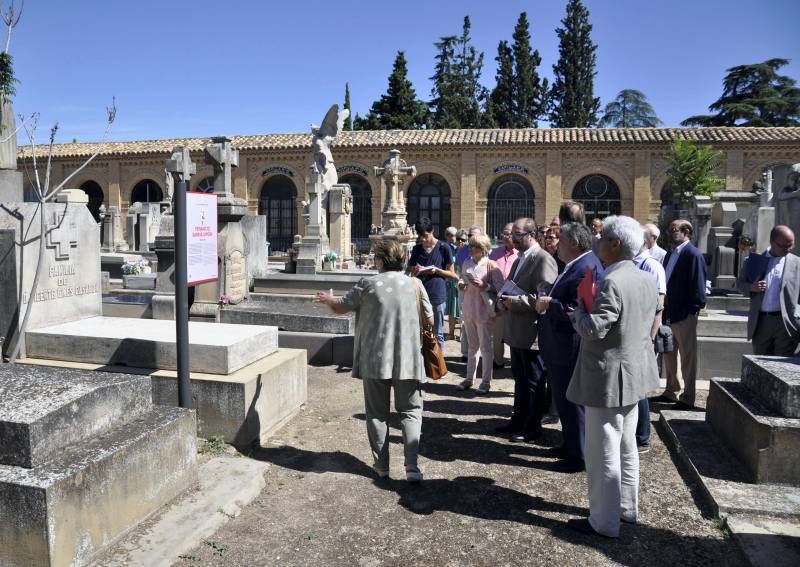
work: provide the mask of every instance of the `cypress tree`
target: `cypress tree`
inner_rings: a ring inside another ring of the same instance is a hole
[[[485,126],[491,119],[482,111],[488,97],[487,90],[478,82],[482,71],[484,53],[478,52],[471,42],[470,32],[471,26],[469,16],[465,16],[461,36],[444,36],[435,45],[438,51],[434,76],[430,78],[434,84],[429,105],[431,113],[429,125],[434,128],[473,128]]]
[[[538,120],[545,115],[547,108],[547,96],[548,84],[547,79],[541,80],[538,74],[537,68],[541,63],[541,58],[538,50],[531,50],[531,36],[526,12],[522,12],[519,17],[513,33],[513,57],[515,68],[515,78],[514,91],[515,107],[513,115],[512,127],[538,127]]]
[[[589,22],[589,12],[580,0],[569,0],[566,10],[566,15],[562,22],[563,27],[556,30],[560,41],[558,62],[553,66],[554,80],[550,93],[550,122],[553,127],[588,127],[596,124],[600,101],[594,96],[593,81],[596,74],[596,46],[590,38],[592,26]]]
[[[407,79],[407,62],[403,51],[398,51],[388,83],[387,93],[378,100],[374,102],[366,119],[366,129],[419,129],[425,124],[425,104],[417,99],[412,83]]]
[[[496,85],[489,98],[489,111],[495,126],[502,128],[510,128],[515,126],[514,89],[515,81],[513,63],[513,53],[507,41],[500,41],[498,47],[498,54],[495,59],[498,63],[496,74]]]
[[[345,130],[353,130],[353,119],[351,107],[350,94],[349,84],[350,83],[346,82],[345,89],[344,108],[348,110],[349,114],[345,121],[343,126]]]

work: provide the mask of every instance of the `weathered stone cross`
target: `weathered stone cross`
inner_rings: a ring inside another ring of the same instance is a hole
[[[214,167],[214,193],[219,194],[232,194],[232,167],[238,167],[239,159],[239,151],[235,149],[231,146],[231,140],[223,136],[212,138],[212,143],[205,146],[205,161]]]
[[[191,161],[190,152],[188,148],[182,146],[178,146],[173,149],[172,157],[166,162],[166,171],[174,177],[176,182],[189,181],[190,177],[196,173],[196,165]]]
[[[394,149],[389,152],[390,156],[381,167],[374,167],[374,174],[378,177],[384,177],[387,184],[387,205],[386,210],[405,209],[399,198],[399,187],[403,184],[405,176],[416,177],[416,168],[413,166],[407,166],[406,162],[400,158],[400,150]]]
[[[46,232],[46,246],[49,248],[55,248],[55,260],[69,260],[71,248],[76,248],[78,244],[77,231],[75,224],[65,226],[64,214],[59,221],[58,213],[54,212],[52,219],[52,228]]]

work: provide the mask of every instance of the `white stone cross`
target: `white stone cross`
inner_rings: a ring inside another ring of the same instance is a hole
[[[70,260],[70,248],[77,248],[78,242],[76,224],[72,224],[65,226],[65,214],[58,220],[58,214],[54,212],[52,219],[52,227],[46,233],[46,246],[49,248],[55,248],[55,260]]]

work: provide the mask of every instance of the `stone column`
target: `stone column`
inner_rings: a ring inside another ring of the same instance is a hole
[[[540,224],[547,221],[558,213],[559,208],[562,201],[562,152],[559,150],[549,150],[546,155],[545,178],[545,209],[543,215],[541,211],[537,211],[537,217],[536,221]]]
[[[461,154],[461,169],[459,199],[460,210],[457,218],[459,219],[459,226],[466,227],[470,226],[479,220],[476,211],[477,189],[477,172],[476,153],[472,151],[466,151]],[[456,193],[451,189],[451,195]],[[436,235],[440,238],[444,235]],[[453,217],[451,214],[451,221]]]
[[[743,185],[744,152],[740,149],[732,149],[727,151],[725,171],[726,181],[725,191],[743,191]]]
[[[107,199],[107,208],[112,206],[120,208],[121,204],[121,169],[119,160],[109,160],[108,167],[108,183],[106,199]]]
[[[634,163],[633,211],[633,217],[643,223],[648,221],[650,216],[650,201],[651,197],[650,174],[650,155],[649,151],[643,150],[635,152]]]
[[[351,217],[353,208],[351,189],[348,184],[337,184],[332,187],[328,195],[330,220],[330,249],[338,252],[342,269],[352,269],[354,265],[351,251],[352,247],[351,229],[352,225]]]
[[[238,166],[233,173],[233,191],[234,197],[247,201],[249,198],[249,190],[247,178],[247,157],[239,155]]]

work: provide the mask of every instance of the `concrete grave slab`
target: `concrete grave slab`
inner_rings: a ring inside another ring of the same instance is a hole
[[[134,419],[152,409],[150,381],[145,377],[117,374],[100,374],[71,369],[46,369],[17,364],[0,366],[0,463],[31,468],[41,464],[66,446],[96,437],[125,422]]]
[[[750,390],[771,410],[784,417],[793,418],[800,418],[800,356],[790,358],[749,355],[742,358],[742,383]]]
[[[27,332],[26,339],[29,358],[53,359],[71,362],[84,362],[145,368],[176,369],[175,323],[171,321],[106,317],[95,317],[39,329]],[[278,347],[278,328],[252,325],[213,324],[189,322],[190,371],[217,374],[230,374],[276,351]]]

